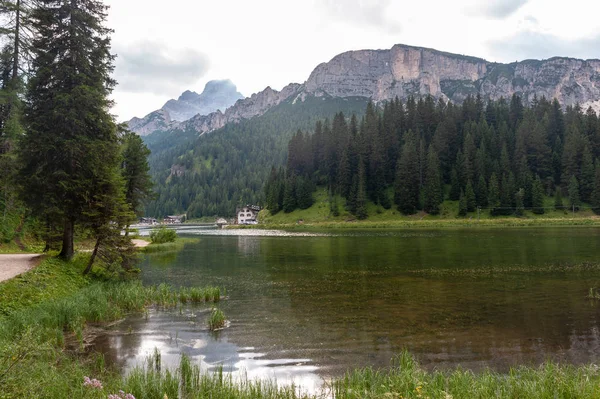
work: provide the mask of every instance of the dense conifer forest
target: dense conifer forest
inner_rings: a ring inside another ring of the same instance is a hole
[[[486,102],[478,97],[470,97],[461,105],[437,101],[430,97],[417,100],[412,98],[405,103],[395,99],[379,107],[369,103],[362,118],[337,113],[333,119],[317,122],[312,133],[297,132],[289,143],[286,169],[272,167],[264,192],[266,206],[273,213],[309,208],[312,203],[312,194],[318,185],[328,187],[331,199],[331,212],[336,215],[342,205],[360,220],[367,217],[366,201],[371,201],[387,209],[395,207],[404,214],[415,214],[418,210],[437,215],[444,199],[459,201],[459,216],[480,209],[495,215],[519,215],[527,208],[538,214],[545,213],[544,197],[555,196],[554,208],[576,210],[585,206],[600,212],[600,125],[598,117],[592,109],[584,110],[577,106],[563,109],[556,100],[536,99],[527,107],[517,95],[508,100]],[[338,205],[335,200],[340,195],[346,202]]]
[[[268,178],[271,165],[285,165],[287,153],[287,144],[297,129],[309,130],[318,120],[330,118],[341,110],[350,114],[355,113],[361,115],[368,101],[363,97],[352,98],[310,97],[302,101],[286,101],[263,115],[235,124],[230,124],[214,132],[198,137],[195,131],[159,132],[144,138],[152,153],[149,160],[157,194],[156,200],[147,205],[146,214],[160,217],[171,214],[187,214],[188,218],[193,218],[234,215],[237,206],[249,203],[264,204],[263,191],[264,185]]]

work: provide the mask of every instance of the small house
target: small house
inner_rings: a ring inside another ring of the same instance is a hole
[[[168,224],[181,224],[185,219],[185,215],[174,215],[172,216],[166,216],[168,217],[164,218],[163,223]]]
[[[239,225],[257,224],[258,213],[259,213],[261,209],[259,206],[251,205],[247,205],[237,209],[237,221]]]

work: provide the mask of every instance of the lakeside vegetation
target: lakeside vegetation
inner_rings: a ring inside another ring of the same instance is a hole
[[[361,221],[373,215],[368,203],[376,204],[378,214],[390,209],[408,216],[423,212],[429,215],[438,215],[445,200],[457,202],[457,215],[462,216],[480,210],[492,216],[523,216],[527,210],[540,216],[554,209],[578,211],[584,208],[600,213],[600,123],[596,113],[591,107],[584,111],[578,106],[561,107],[556,99],[536,98],[527,105],[516,94],[510,99],[494,101],[469,96],[459,105],[435,100],[431,96],[417,99],[409,97],[405,104],[397,98],[380,106],[369,103],[361,120],[354,115],[348,118],[340,111],[333,119],[317,122],[313,132],[298,131],[289,143],[286,169],[274,164],[264,190],[265,206],[272,214],[310,208],[314,202],[313,193],[320,187],[326,187],[329,199],[329,213],[335,217],[346,211]]]
[[[150,306],[170,308],[186,303],[217,303],[222,297],[222,290],[216,287],[174,289],[166,285],[144,286],[138,281],[104,281],[96,277],[93,271],[90,276],[84,276],[82,272],[89,262],[89,255],[78,255],[71,262],[52,257],[43,260],[39,267],[16,278],[0,284],[0,372],[1,398],[41,397],[53,398],[64,397],[74,398],[95,397],[105,397],[111,393],[118,393],[125,385],[119,371],[104,363],[103,355],[86,350],[94,331],[109,322],[116,321],[133,312],[142,312]],[[85,376],[91,376],[102,381],[103,391],[101,396],[89,391],[97,388],[83,385]]]
[[[341,207],[336,217],[331,211],[332,202],[341,203],[341,197],[333,198],[329,196],[326,189],[320,188],[313,194],[314,202],[308,209],[296,209],[290,213],[279,212],[274,215],[268,210],[263,210],[259,215],[260,224],[252,226],[232,226],[228,228],[294,229],[322,228],[327,229],[343,229],[432,228],[471,227],[479,226],[484,227],[533,227],[556,226],[600,226],[600,217],[589,209],[582,209],[574,213],[564,209],[549,209],[543,214],[539,214],[526,210],[519,216],[493,216],[486,210],[471,212],[459,217],[458,202],[447,200],[440,205],[440,211],[436,216],[422,212],[411,215],[405,215],[395,209],[386,209],[369,201],[366,205],[368,217],[362,220]],[[554,199],[545,196],[545,205],[551,208]]]

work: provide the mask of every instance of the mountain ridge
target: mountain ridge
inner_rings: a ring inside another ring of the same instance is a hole
[[[291,83],[278,92],[269,87],[244,99],[240,99],[223,112],[218,111],[204,115],[198,114],[185,121],[174,120],[170,115],[156,111],[143,118],[134,118],[129,123],[130,129],[141,135],[146,135],[158,130],[194,130],[200,135],[219,129],[227,124],[261,115],[273,107],[295,95],[295,100],[304,100],[306,96],[365,97],[377,102],[398,98],[404,100],[411,96],[419,97],[428,95],[448,101],[459,103],[469,96],[479,95],[486,99],[508,98],[515,94],[520,95],[527,104],[537,97],[556,98],[565,106],[580,104],[584,108],[590,107],[600,112],[600,59],[583,60],[574,58],[557,56],[544,60],[524,60],[507,64],[487,61],[481,58],[451,53],[429,48],[398,44],[389,49],[348,51],[337,55],[329,61],[318,65],[303,84]]]

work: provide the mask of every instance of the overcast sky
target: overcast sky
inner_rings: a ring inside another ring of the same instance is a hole
[[[481,57],[491,61],[508,62],[530,58],[547,58],[557,55],[581,58],[600,58],[600,1],[594,0],[457,0],[451,1],[355,0],[105,0],[110,7],[109,26],[114,29],[113,50],[117,55],[115,77],[120,83],[113,96],[116,101],[114,112],[121,122],[135,116],[141,117],[160,107],[170,98],[176,98],[186,89],[201,92],[206,82],[215,79],[231,79],[246,97],[268,86],[279,89],[291,82],[303,83],[319,63],[328,61],[341,52],[360,49],[387,49],[398,43],[434,48],[439,50]]]

